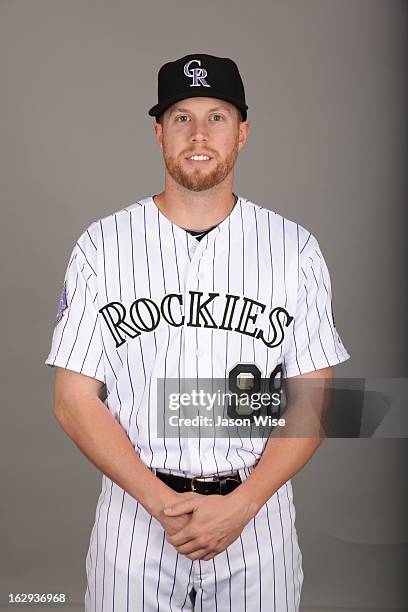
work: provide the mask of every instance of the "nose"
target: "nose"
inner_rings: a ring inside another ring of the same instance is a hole
[[[206,142],[208,139],[208,127],[206,119],[200,120],[196,119],[191,122],[191,142]]]

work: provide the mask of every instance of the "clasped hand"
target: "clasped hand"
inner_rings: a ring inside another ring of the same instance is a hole
[[[181,501],[164,508],[159,519],[166,532],[166,540],[174,546],[180,554],[187,556],[190,560],[209,560],[224,550],[238,538],[245,526],[253,516],[249,502],[244,497],[230,493],[224,496],[220,495],[202,495],[192,492],[179,494]]]

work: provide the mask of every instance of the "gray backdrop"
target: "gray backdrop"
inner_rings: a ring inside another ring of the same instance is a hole
[[[164,171],[148,110],[156,101],[157,70],[164,62],[195,51],[233,57],[244,78],[252,130],[236,168],[235,191],[300,223],[316,234],[331,272],[336,324],[352,359],[334,369],[336,376],[407,377],[406,202],[407,118],[407,3],[396,0],[224,0],[220,2],[93,0],[0,0],[1,134],[0,168],[3,218],[1,247],[3,324],[1,353],[3,411],[1,447],[1,604],[6,606],[9,592],[65,592],[72,603],[82,604],[85,585],[85,558],[101,477],[58,426],[52,412],[53,372],[43,363],[50,347],[54,316],[67,261],[75,240],[90,222],[162,189]],[[406,440],[328,440],[294,481],[298,534],[304,557],[303,609],[407,609],[402,574],[406,557]]]

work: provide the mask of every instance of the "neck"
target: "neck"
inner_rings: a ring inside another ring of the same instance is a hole
[[[214,191],[218,186],[216,188],[199,192],[190,191],[183,188],[174,190],[170,193],[167,189],[158,194],[153,196],[154,202],[159,209],[169,220],[183,228],[197,230],[206,229],[222,222],[230,213],[235,206],[236,198],[229,185],[227,189]]]

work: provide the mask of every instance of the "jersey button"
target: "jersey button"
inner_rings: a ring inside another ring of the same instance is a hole
[[[200,357],[203,356],[205,351],[201,348],[196,348],[195,352],[196,356]]]

